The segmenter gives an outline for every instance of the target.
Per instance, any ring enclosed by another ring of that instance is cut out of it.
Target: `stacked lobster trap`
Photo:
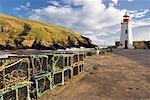
[[[6,58],[4,59],[0,59],[0,99],[3,100],[20,100],[29,99],[30,97],[30,93],[29,89],[30,85],[30,75],[29,60],[25,58],[23,59],[18,59]]]
[[[41,96],[44,92],[45,91],[51,88],[51,73],[48,68],[48,56],[44,55],[33,55],[29,57],[30,61],[31,69],[31,80],[30,80],[33,84],[31,86],[31,90],[30,88],[31,93],[31,97],[33,98],[37,98]]]
[[[70,72],[71,68],[71,61],[72,55],[68,54],[60,54],[56,53],[52,55],[48,55],[52,58],[48,61],[50,61],[50,65],[48,65],[52,67],[50,67],[51,69],[52,76],[53,88],[54,88],[60,85],[64,85],[65,80],[69,79],[70,77],[71,79],[71,70]]]
[[[31,80],[29,80],[31,84],[31,85],[29,89],[30,89],[30,97],[33,98],[37,99],[37,98],[41,96],[44,92],[45,91],[49,89],[51,89],[52,85],[51,87],[52,83],[51,85],[51,73],[49,69],[48,62],[48,56],[46,55],[38,54],[34,54],[30,53],[30,54],[23,55],[19,55],[11,57],[12,58],[21,58],[21,59],[25,58],[29,60],[30,70],[30,75],[29,73],[30,79]]]
[[[85,51],[85,56],[88,57],[92,56],[99,55],[99,50],[94,49],[90,49],[90,50]]]
[[[75,53],[73,57],[73,65],[72,66],[73,70],[72,73],[73,71],[73,76],[75,76],[82,72],[83,72],[83,66],[84,62],[83,58],[85,57],[84,54],[85,53]]]
[[[14,53],[17,55],[13,56],[10,56],[7,58],[0,59],[0,100],[28,100],[32,98],[36,99],[40,97],[45,91],[54,89],[56,87],[64,85],[66,81],[72,78],[82,72],[83,72],[84,58],[85,56],[83,52],[39,52],[35,54],[31,52],[27,54],[21,53],[22,54]]]

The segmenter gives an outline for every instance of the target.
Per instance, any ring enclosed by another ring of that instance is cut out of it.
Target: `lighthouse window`
[[[128,30],[125,30],[126,35],[128,32]]]

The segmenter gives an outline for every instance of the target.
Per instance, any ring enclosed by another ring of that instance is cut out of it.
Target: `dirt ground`
[[[98,56],[91,57],[85,59],[85,72],[74,78],[70,80],[63,86],[56,89],[52,91],[48,91],[39,99],[42,100],[150,100],[150,50],[114,50],[114,52]]]

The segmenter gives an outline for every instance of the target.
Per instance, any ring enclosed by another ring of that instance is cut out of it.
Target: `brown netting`
[[[83,71],[82,70],[82,65],[80,65],[79,68],[79,72]]]
[[[42,69],[43,71],[47,71],[47,58],[45,57],[41,59],[42,65]]]
[[[73,62],[75,62],[73,63],[78,62],[78,55],[74,55],[73,58]]]
[[[54,85],[56,85],[60,83],[62,83],[62,72],[59,73],[55,74],[54,75]]]
[[[57,59],[59,60],[55,60],[56,62],[56,66],[60,68],[63,68],[63,57],[61,56]],[[55,56],[55,58],[56,58],[56,57]]]
[[[34,58],[34,72],[35,74],[39,72],[41,72],[42,68],[41,61],[40,63],[40,58]]]
[[[84,55],[82,54],[79,55],[79,60],[82,61],[83,61],[83,59]]]
[[[34,79],[31,79],[32,83],[33,82],[30,88],[30,97],[33,98],[37,98],[36,91],[36,84]]]
[[[80,65],[79,68],[79,72],[82,72],[83,70],[83,65]]]
[[[78,66],[77,66],[73,68],[73,74],[74,76],[78,74]]]
[[[64,79],[66,82],[66,80],[71,78],[71,70],[69,69],[67,70],[65,70],[64,73]]]
[[[35,74],[38,73],[49,70],[47,68],[47,58],[45,57],[41,57],[43,58],[34,58],[34,72]]]
[[[52,69],[52,61],[53,63],[52,58],[53,56],[52,55],[48,55],[48,71],[51,71]]]
[[[87,56],[91,56],[93,54],[91,52],[87,52]]]
[[[69,57],[68,62],[68,66],[71,66],[71,57]]]
[[[18,100],[26,100],[28,92],[27,94],[27,86],[24,87],[18,89]]]
[[[68,62],[67,56],[66,58],[65,56],[64,66],[65,66],[69,65],[67,64]]]
[[[0,72],[0,89],[4,88],[3,77],[2,72]]]
[[[5,69],[5,85],[8,86],[15,84],[19,82],[21,82],[27,79],[28,77],[28,63],[26,62],[21,62],[19,63],[18,63],[12,66]]]
[[[40,93],[42,93],[47,90],[50,89],[50,82],[48,78],[46,77],[43,78],[39,80],[38,81],[38,88]]]
[[[3,97],[4,100],[16,100],[16,90],[11,90],[13,91],[10,91],[4,94]]]

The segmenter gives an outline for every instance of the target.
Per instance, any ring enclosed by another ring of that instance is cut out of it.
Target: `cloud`
[[[150,18],[145,18],[143,19],[142,19],[135,21],[131,24],[133,24],[133,37],[135,41],[143,40],[148,41],[150,41]]]
[[[30,7],[31,6],[30,2],[27,2],[26,5],[26,7]]]
[[[142,18],[146,16],[146,15],[150,10],[148,9],[144,9],[146,10],[136,11],[138,10],[129,11],[129,12],[131,16],[131,17],[138,18]]]
[[[138,27],[134,28],[133,29],[133,37],[135,41],[145,40],[146,41],[150,41],[150,25],[145,25],[141,26]]]
[[[13,9],[17,11],[21,10],[21,8],[20,7],[16,7],[16,8]]]
[[[29,17],[29,19],[41,21],[66,27],[73,30],[78,32],[85,36],[90,38],[91,40],[92,38],[93,43],[99,44],[104,43],[101,41],[105,41],[106,44],[111,44],[117,39],[119,39],[120,33],[120,25],[122,17],[127,10],[125,9],[118,9],[112,4],[108,5],[110,6],[106,8],[106,7],[102,2],[102,0],[61,0],[61,2],[57,0],[50,0],[49,3],[52,3],[48,6],[43,8],[38,9],[34,9]],[[142,12],[134,12],[133,14],[141,18],[149,11],[145,10]],[[99,38],[103,35],[107,35],[109,37],[105,38]],[[118,0],[113,0],[114,3],[117,4]],[[138,24],[137,27],[140,27]],[[147,32],[147,30],[143,31],[146,32]],[[143,22],[142,19],[141,22]]]
[[[50,23],[55,24],[72,29],[72,30],[77,31],[83,34],[86,34],[87,38],[88,37],[87,33],[94,34],[92,35],[101,34],[99,35],[104,34],[112,31],[112,33],[114,33],[118,31],[117,27],[111,30],[106,27],[113,27],[117,24],[120,24],[121,21],[120,20],[125,11],[126,10],[121,10],[117,9],[112,6],[106,9],[105,5],[99,0],[72,0],[72,2],[68,1],[69,2],[65,1],[65,4],[69,4],[82,5],[82,7],[80,8],[67,7],[65,6],[58,7],[50,5],[50,6],[41,9],[37,9],[33,10],[32,14],[29,18],[34,20],[38,20]],[[100,41],[98,38],[93,36],[95,38],[89,37],[92,39],[94,43],[98,40]]]
[[[46,2],[55,6],[59,6],[59,2],[58,1],[54,1],[50,0]]]
[[[15,11],[28,10],[28,9],[31,5],[30,2],[26,2],[26,4],[25,5],[21,5],[18,7],[12,9]]]
[[[135,0],[111,0],[116,6],[119,1],[124,1],[133,2]]]
[[[113,1],[116,5],[118,2],[118,0],[112,0],[112,3]]]
[[[133,28],[142,27],[142,26],[146,26],[150,25],[150,18],[146,18],[138,20],[132,22],[133,26]]]

